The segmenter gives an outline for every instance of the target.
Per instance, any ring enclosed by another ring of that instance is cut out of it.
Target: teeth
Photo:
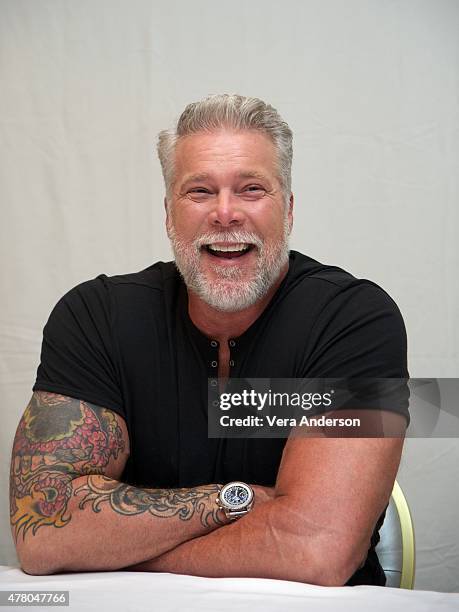
[[[211,244],[207,245],[210,250],[214,251],[229,252],[242,251],[247,249],[251,246],[246,243],[237,243],[230,245],[223,245]]]

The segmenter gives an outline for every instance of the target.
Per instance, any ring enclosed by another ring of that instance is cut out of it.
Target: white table
[[[49,576],[30,576],[13,567],[0,566],[0,590],[45,590],[70,590],[70,606],[45,609],[106,612],[145,611],[158,611],[163,612],[182,611],[267,612],[313,611],[328,612],[378,612],[382,611],[425,612],[459,612],[459,593],[443,593],[427,591],[412,591],[382,587],[365,586],[351,587],[323,587],[286,581],[248,578],[233,578],[213,579],[161,573],[115,572],[103,572],[64,574]],[[41,610],[45,607],[34,607],[29,609]],[[25,610],[15,606],[12,610]],[[0,608],[1,612],[11,608]]]

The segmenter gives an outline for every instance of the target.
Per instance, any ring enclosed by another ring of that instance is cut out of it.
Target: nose
[[[244,213],[241,207],[241,203],[235,195],[230,192],[222,189],[215,198],[213,207],[209,214],[209,223],[214,226],[225,227],[230,227],[242,225],[244,218]]]

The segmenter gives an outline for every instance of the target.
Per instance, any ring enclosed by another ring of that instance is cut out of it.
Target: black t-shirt
[[[188,315],[186,288],[173,262],[159,262],[141,272],[110,277],[101,275],[72,289],[56,305],[44,329],[41,360],[33,389],[58,393],[87,401],[114,411],[125,419],[129,433],[131,453],[122,477],[124,482],[146,487],[187,487],[238,480],[268,486],[274,486],[285,439],[212,439],[208,438],[207,409],[208,378],[216,377],[218,366],[218,344],[195,327]],[[357,279],[340,268],[325,265],[292,250],[288,273],[264,312],[242,335],[230,341],[231,378],[331,378],[350,377],[407,378],[405,327],[397,306],[382,289],[370,281]],[[384,520],[382,514],[375,529],[366,563],[347,584],[385,584],[385,578],[373,549],[379,540],[378,530]],[[406,409],[395,405],[395,409],[408,416]]]

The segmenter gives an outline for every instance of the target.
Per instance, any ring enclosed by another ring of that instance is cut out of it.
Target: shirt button
[[[214,400],[212,403],[214,407],[217,407],[219,405],[219,401],[218,400]]]
[[[211,344],[212,347],[216,347],[218,346],[218,342],[214,340],[212,340],[210,344]]]
[[[235,364],[234,360],[230,360],[229,363],[229,364],[232,368]]]
[[[212,379],[211,382],[211,386],[217,386],[217,381],[216,379]]]
[[[232,347],[233,347],[237,344],[236,343],[234,340],[230,340],[229,342],[229,346]]]
[[[212,367],[217,367],[218,363],[217,365],[217,361],[212,361],[211,364]]]

